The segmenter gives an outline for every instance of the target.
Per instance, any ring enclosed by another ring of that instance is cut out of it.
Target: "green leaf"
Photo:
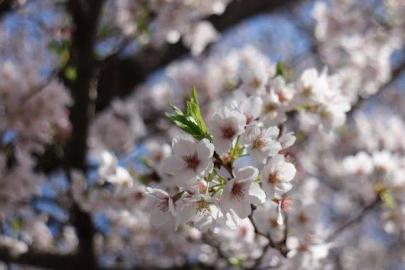
[[[244,148],[239,142],[240,137],[238,137],[236,142],[234,146],[232,148],[230,152],[230,154],[233,162],[239,158],[243,155],[244,151]]]
[[[276,76],[280,76],[284,78],[286,78],[287,72],[285,65],[283,62],[279,61],[278,63],[277,61],[276,70]]]
[[[191,111],[187,112],[192,116],[204,133],[208,134],[208,129],[206,125],[205,121],[201,113],[200,105],[198,99],[197,89],[194,87],[193,87],[191,99],[187,104],[187,109]]]
[[[172,122],[180,128],[187,133],[191,135],[198,140],[205,138],[211,139],[207,126],[201,112],[200,106],[197,95],[197,90],[193,87],[192,95],[189,101],[186,102],[186,112],[181,111],[177,106],[171,105],[172,111],[174,112],[166,114],[166,115]]]
[[[240,256],[236,256],[238,257],[231,257],[229,260],[230,264],[234,267],[237,268],[241,268],[243,264],[244,260],[244,258]]]
[[[392,209],[395,208],[395,201],[393,196],[390,190],[386,189],[380,193],[380,197],[381,199],[387,207]]]

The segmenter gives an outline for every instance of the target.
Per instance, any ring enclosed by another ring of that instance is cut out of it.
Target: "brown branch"
[[[5,263],[9,263],[23,265],[29,265],[43,268],[60,269],[73,269],[76,267],[80,266],[80,261],[76,255],[66,255],[47,253],[43,253],[35,251],[29,251],[20,255],[15,255],[11,253],[8,249],[4,248],[0,248],[0,261]]]
[[[177,43],[173,44],[166,44],[158,48],[147,47],[134,56],[124,58],[112,57],[103,62],[100,73],[100,78],[98,84],[98,90],[97,109],[101,110],[107,106],[114,97],[125,97],[132,93],[134,87],[144,82],[150,74],[183,57],[190,55],[189,49],[185,47],[181,40]],[[223,32],[233,27],[239,23],[254,16],[270,12],[274,12],[291,5],[303,2],[303,0],[234,0],[228,6],[224,13],[220,15],[213,15],[206,18],[219,32]]]
[[[18,1],[16,0],[0,0],[0,20],[2,20],[2,18],[10,12],[11,12],[16,9],[19,8],[20,5]]]
[[[89,0],[85,1],[77,0],[71,0],[67,3],[67,7],[72,17],[74,27],[70,52],[71,57],[67,66],[76,70],[77,77],[72,80],[65,78],[65,83],[70,90],[74,103],[70,110],[70,118],[72,126],[72,134],[65,148],[64,165],[68,176],[70,176],[70,169],[78,169],[86,172],[87,142],[89,125],[92,115],[92,90],[96,74],[95,65],[96,61],[94,49],[98,24],[104,0]],[[76,230],[79,240],[78,258],[81,262],[80,269],[97,269],[97,261],[94,248],[94,238],[95,230],[92,220],[91,214],[82,210],[76,202],[73,202],[70,211],[71,220]]]
[[[70,108],[70,118],[72,125],[72,135],[66,147],[65,164],[67,168],[75,168],[84,170],[86,162],[87,140],[89,122],[92,114],[91,109],[91,91],[92,83],[95,79],[95,65],[96,61],[94,52],[95,40],[98,22],[103,0],[82,1],[78,0],[71,0],[68,4],[68,8],[72,16],[74,24],[72,43],[70,50],[71,59],[67,66],[76,70],[77,76],[74,80],[65,79],[65,83],[69,88],[75,104]]]

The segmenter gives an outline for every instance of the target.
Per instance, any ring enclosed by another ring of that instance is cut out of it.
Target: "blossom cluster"
[[[329,5],[323,1],[317,1],[314,8],[313,13],[316,22],[315,31],[315,37],[319,42],[319,52],[327,65],[342,78],[345,93],[354,103],[359,97],[366,97],[377,92],[379,88],[391,78],[391,58],[394,52],[402,47],[404,43],[404,21],[398,14],[404,11],[404,5],[397,1],[384,1],[378,13],[372,3],[361,5],[356,1],[349,0],[347,1],[332,1]]]
[[[402,0],[366,1],[342,0],[318,1],[314,4],[316,61],[328,67],[320,71],[299,60],[271,56],[251,44],[233,47],[222,43],[201,54],[207,44],[219,36],[205,18],[224,12],[228,0],[199,1],[187,0],[107,0],[97,37],[97,58],[107,51],[104,38],[112,33],[113,42],[136,39],[135,52],[164,44],[182,42],[190,48],[191,56],[171,64],[135,90],[133,96],[111,102],[110,106],[90,119],[86,171],[59,171],[43,174],[38,171],[37,157],[46,150],[56,150],[58,157],[71,132],[66,107],[72,103],[63,86],[55,80],[44,81],[40,57],[29,63],[14,61],[14,54],[27,58],[40,50],[16,46],[26,43],[12,31],[0,36],[0,59],[7,59],[0,68],[0,217],[1,224],[0,250],[8,250],[13,260],[31,251],[62,255],[80,251],[81,232],[74,227],[73,204],[89,215],[94,229],[94,252],[101,268],[172,268],[199,265],[217,269],[335,269],[395,269],[403,265],[405,218],[405,139],[405,105],[402,92],[382,97],[381,102],[363,110],[356,102],[375,93],[389,82],[394,62],[400,58],[393,53],[404,44],[404,5]],[[69,60],[70,30],[64,28],[70,22],[59,18],[55,22],[47,21],[42,25],[53,24],[52,34],[44,38],[48,51],[48,41],[55,38],[52,50],[58,49],[62,66]],[[119,50],[106,60],[124,57]],[[35,10],[20,12],[28,17],[38,14]],[[54,8],[54,1],[45,1],[44,8]],[[199,88],[199,101],[195,92],[190,96],[190,88]],[[223,39],[239,36],[230,30]],[[73,81],[77,70],[67,67]],[[165,116],[169,103],[178,104]],[[269,59],[281,59],[286,61],[275,63]]]
[[[44,177],[33,171],[36,164],[31,154],[43,152],[47,144],[55,142],[64,142],[70,132],[70,127],[66,105],[70,105],[70,97],[63,86],[55,80],[43,83],[38,73],[29,66],[22,66],[11,61],[5,61],[0,69],[0,182],[3,186],[0,196],[2,203],[1,210],[5,209],[20,202],[25,202],[35,195],[40,194],[40,186]],[[22,76],[26,80],[21,80]]]
[[[160,45],[166,42],[175,43],[182,39],[183,43],[190,48],[194,55],[199,55],[209,43],[217,39],[218,34],[214,27],[205,18],[213,14],[219,14],[223,13],[230,0],[185,1],[183,0],[169,1],[165,0],[139,1],[120,0],[107,3],[111,6],[108,10],[107,16],[112,16],[117,28],[126,36],[134,36],[138,37],[140,42],[153,44],[153,46]]]
[[[150,188],[148,192],[153,202],[151,224],[155,226],[172,224],[176,227],[186,223],[191,223],[196,227],[204,231],[221,226],[235,226],[242,220],[248,218],[252,211],[252,206],[263,204],[266,200],[278,200],[293,187],[291,183],[296,173],[294,165],[285,158],[285,150],[294,143],[295,138],[291,133],[281,134],[279,129],[275,126],[265,125],[261,118],[261,112],[256,103],[262,100],[257,97],[246,98],[247,103],[236,103],[222,109],[210,116],[206,124],[201,115],[198,102],[194,92],[192,100],[188,103],[186,115],[176,108],[174,115],[170,116],[179,126],[194,137],[181,136],[173,141],[171,155],[160,162],[158,166],[163,185],[167,187],[167,191],[157,188]]]

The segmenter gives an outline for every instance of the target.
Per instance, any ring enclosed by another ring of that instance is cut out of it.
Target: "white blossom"
[[[248,145],[248,151],[255,160],[260,163],[265,163],[268,157],[276,154],[282,149],[281,144],[277,141],[277,137],[279,133],[279,129],[275,127],[271,127],[267,129],[261,128],[257,126],[253,126],[248,128],[246,132],[242,138],[241,142]]]
[[[213,136],[213,141],[216,150],[219,154],[223,154],[227,152],[231,149],[232,145],[237,137],[243,133],[246,121],[245,115],[236,110],[232,110],[228,108],[224,108],[218,112],[213,115],[210,119],[208,123],[209,129]]]
[[[239,169],[235,173],[235,177],[227,182],[224,188],[221,198],[220,202],[221,208],[225,213],[230,211],[232,209],[241,219],[248,217],[251,212],[251,204],[260,204],[264,202],[266,197],[265,194],[258,184],[255,182],[258,176],[258,170],[253,167],[247,167]]]
[[[163,190],[155,188],[147,188],[147,193],[151,200],[152,205],[150,211],[150,224],[154,227],[164,227],[169,228],[174,225],[174,216],[176,215],[175,210],[173,199],[169,195],[168,193]]]
[[[292,187],[291,181],[294,177],[296,173],[295,167],[292,163],[286,162],[284,156],[280,155],[275,155],[277,156],[272,157],[268,163],[263,168],[261,176],[263,188],[266,193],[268,197],[277,197],[289,191]]]
[[[212,158],[214,151],[214,146],[206,139],[196,142],[189,139],[179,139],[173,142],[173,154],[162,162],[161,169],[163,173],[172,176],[173,181],[180,187],[187,187],[196,184],[199,180],[200,177],[209,172],[212,168]]]

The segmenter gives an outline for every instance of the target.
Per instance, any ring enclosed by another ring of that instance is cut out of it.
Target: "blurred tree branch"
[[[71,58],[66,68],[74,69],[75,78],[68,78],[64,72],[64,81],[66,85],[70,90],[73,100],[73,105],[70,109],[70,119],[72,127],[72,134],[64,150],[64,166],[69,178],[71,169],[78,169],[85,172],[86,168],[88,129],[92,114],[92,102],[94,102],[92,92],[96,75],[95,64],[96,61],[95,56],[94,47],[96,43],[96,35],[100,16],[104,2],[104,0],[90,0],[86,1],[76,0],[70,0],[67,4],[67,8],[72,17],[74,27],[70,52]],[[97,260],[94,247],[94,239],[95,229],[93,224],[91,215],[81,209],[77,202],[73,202],[70,211],[71,220],[76,230],[79,241],[77,260],[81,262],[80,267],[84,269],[97,269]]]
[[[56,269],[74,269],[74,267],[80,266],[76,256],[77,255],[63,255],[48,253],[44,253],[37,251],[29,251],[20,255],[16,255],[11,253],[7,248],[0,247],[0,262],[25,265],[29,265],[37,267]]]
[[[365,206],[360,212],[360,213],[353,218],[349,220],[345,223],[333,231],[326,237],[325,242],[331,242],[333,241],[345,231],[349,228],[358,223],[362,221],[366,215],[370,212],[381,203],[381,201],[380,196],[377,196],[374,200]]]
[[[403,74],[405,71],[405,60],[402,61],[402,62],[392,69],[391,77],[389,81],[380,86],[379,91],[376,92],[376,93],[366,97],[359,97],[359,98],[356,103],[352,106],[350,111],[348,113],[348,117],[352,117],[354,113],[360,109],[365,102],[373,98],[379,97],[383,94],[385,90],[389,89],[389,86],[399,79]]]
[[[0,20],[7,14],[20,6],[19,1],[15,0],[0,0]]]

